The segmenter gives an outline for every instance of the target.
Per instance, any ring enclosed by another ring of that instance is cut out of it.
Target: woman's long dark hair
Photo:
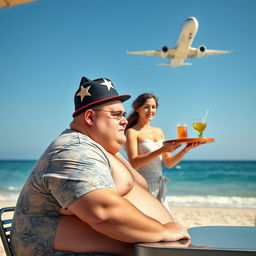
[[[139,117],[137,112],[136,111],[138,108],[145,104],[146,100],[153,98],[154,99],[156,103],[156,107],[158,107],[158,99],[154,94],[150,93],[144,93],[140,95],[133,101],[132,106],[133,110],[131,114],[127,117],[128,123],[126,127],[126,130],[135,125],[138,121]]]

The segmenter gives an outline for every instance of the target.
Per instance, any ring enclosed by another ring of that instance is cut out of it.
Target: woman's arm
[[[129,161],[133,168],[138,168],[145,165],[149,163],[156,157],[166,152],[171,152],[177,149],[180,145],[179,143],[167,143],[165,144],[160,148],[152,152],[151,152],[144,154],[139,155],[138,152],[138,132],[131,128],[127,130],[127,134],[126,150]]]
[[[167,168],[171,168],[180,162],[187,152],[188,152],[192,149],[197,147],[205,143],[206,142],[197,142],[193,143],[190,143],[185,146],[181,151],[174,155],[169,154],[171,153],[166,153],[162,155],[162,159],[164,164]]]

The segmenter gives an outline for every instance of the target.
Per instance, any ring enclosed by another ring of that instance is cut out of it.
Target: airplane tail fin
[[[189,66],[193,64],[191,63],[187,63],[184,62],[180,63],[176,64],[178,63],[159,63],[155,65],[162,66],[168,66],[172,67],[185,66]]]
[[[181,66],[189,66],[193,64],[191,63],[186,63],[184,62],[179,65]]]
[[[171,66],[171,64],[169,63],[158,63],[155,65],[162,66]]]

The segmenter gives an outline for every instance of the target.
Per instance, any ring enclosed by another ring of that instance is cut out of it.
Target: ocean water
[[[256,161],[183,161],[171,169],[164,169],[164,175],[168,177],[169,181],[167,185],[167,196],[169,204],[179,206],[225,207],[242,208],[256,208]],[[35,164],[35,161],[0,161],[0,200],[16,200],[21,189],[25,181]]]
[[[182,206],[202,206],[242,208],[256,208],[256,161],[182,161],[172,169],[164,169],[164,175],[168,177],[169,181],[167,185],[167,191],[168,201],[171,205]]]

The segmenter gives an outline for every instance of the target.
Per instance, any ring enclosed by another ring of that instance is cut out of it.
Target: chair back
[[[7,256],[12,256],[12,254],[10,246],[10,234],[11,228],[13,215],[15,208],[16,207],[5,207],[1,209],[0,210],[0,233],[1,237],[5,252]],[[12,215],[12,217],[9,217],[10,214],[8,214],[8,212],[11,213]]]

